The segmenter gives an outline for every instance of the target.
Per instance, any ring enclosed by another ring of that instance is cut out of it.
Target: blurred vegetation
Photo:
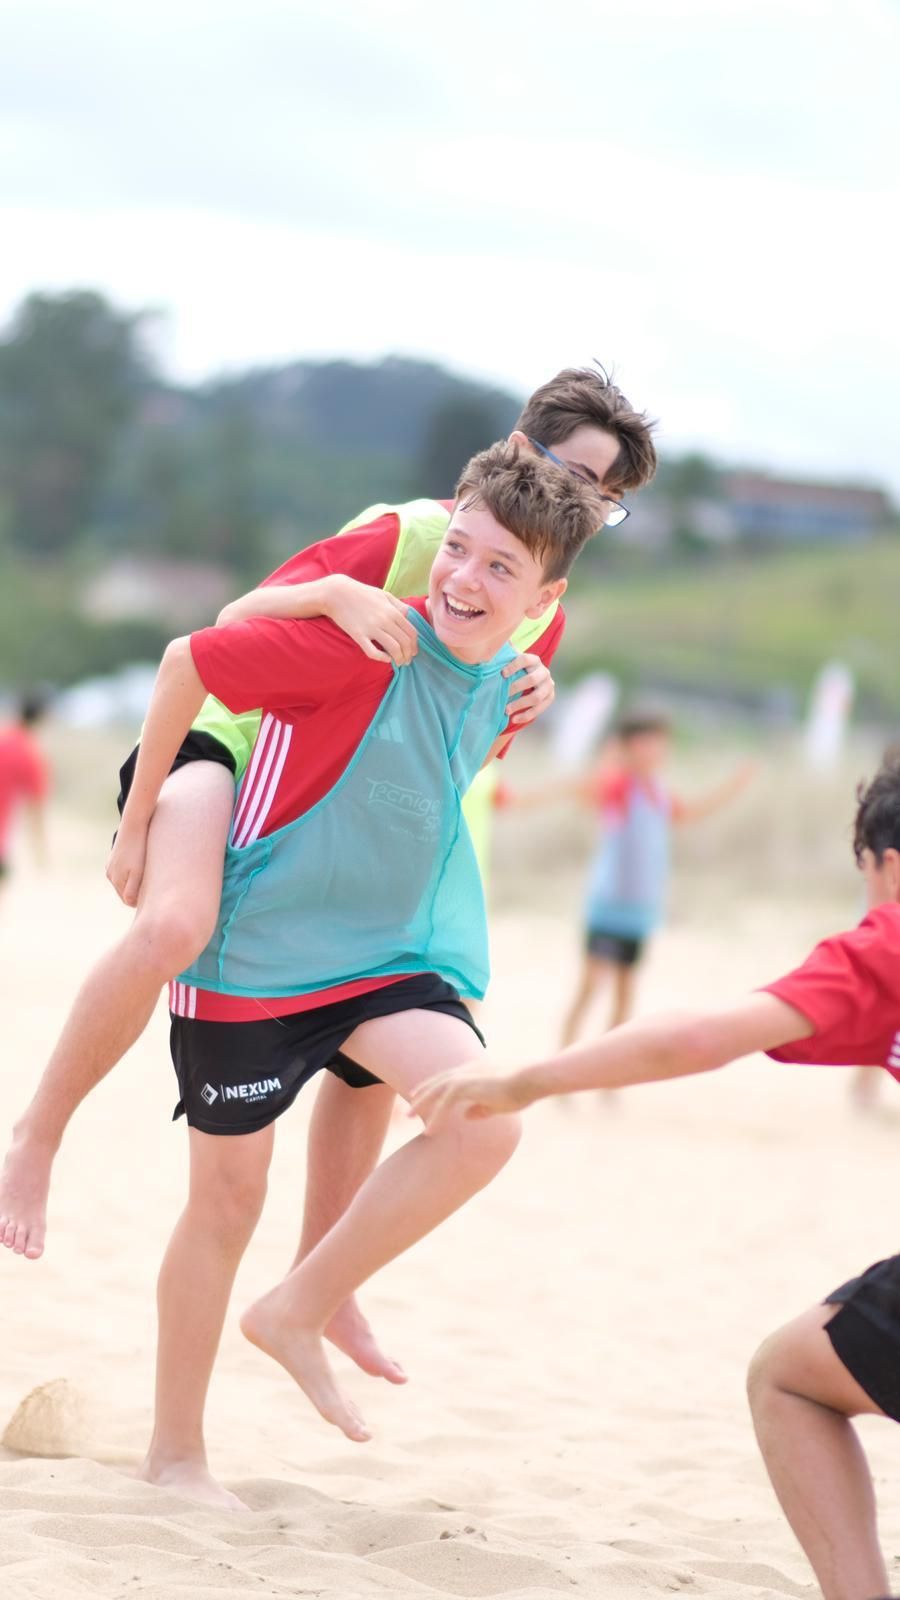
[[[225,570],[236,593],[250,586],[302,546],[333,531],[372,502],[449,494],[468,455],[511,430],[519,409],[518,397],[450,374],[435,364],[393,357],[375,364],[292,362],[187,388],[166,382],[151,353],[152,316],[122,313],[94,291],[29,295],[0,336],[0,679],[12,687],[38,677],[63,684],[132,660],[156,658],[171,630],[166,620],[100,624],[84,615],[79,599],[90,578],[121,556],[210,563]],[[760,692],[785,686],[804,693],[823,660],[838,655],[856,670],[865,703],[880,714],[900,715],[900,678],[894,669],[900,549],[895,541],[783,551],[718,548],[698,534],[693,509],[720,496],[721,470],[701,454],[662,463],[656,484],[642,505],[664,505],[671,538],[665,551],[596,540],[574,572],[572,642],[560,667],[570,673],[604,665],[632,682],[707,687],[712,676],[724,692]]]
[[[630,568],[614,567],[586,582],[582,572],[573,588],[568,637],[561,669],[574,677],[600,664],[632,686],[661,685],[737,699],[749,693],[761,698],[786,689],[803,699],[824,661],[839,658],[856,674],[859,708],[880,721],[900,719],[900,682],[897,617],[900,604],[900,543],[894,534],[864,542],[751,553],[741,549],[718,553],[715,559],[677,566],[665,561]]]

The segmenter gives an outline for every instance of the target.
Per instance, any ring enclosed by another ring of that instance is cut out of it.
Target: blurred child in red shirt
[[[45,851],[45,831],[44,810],[49,784],[49,769],[41,748],[31,730],[44,714],[45,702],[42,696],[32,692],[22,696],[15,721],[0,727],[0,881],[7,876],[13,829],[19,812],[24,808],[29,824],[36,859],[43,863]]]

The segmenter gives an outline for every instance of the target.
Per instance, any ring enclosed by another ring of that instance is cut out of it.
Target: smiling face
[[[428,600],[431,623],[444,646],[467,665],[487,661],[501,649],[525,617],[538,618],[566,590],[566,579],[545,580],[542,564],[523,543],[500,524],[482,502],[477,500],[457,505],[431,571]]]

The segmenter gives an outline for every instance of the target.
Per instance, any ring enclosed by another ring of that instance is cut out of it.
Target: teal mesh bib
[[[209,946],[179,981],[209,990],[250,997],[308,994],[359,979],[425,971],[436,971],[466,996],[481,998],[489,977],[487,926],[481,880],[460,801],[505,725],[509,684],[501,671],[515,656],[508,646],[486,663],[472,666],[457,661],[417,611],[407,613],[419,633],[419,650],[408,667],[396,668],[373,720],[343,775],[324,798],[297,820],[243,848],[228,847],[218,926]]]

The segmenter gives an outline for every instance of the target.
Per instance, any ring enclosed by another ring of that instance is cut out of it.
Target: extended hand
[[[439,1074],[420,1085],[413,1093],[410,1104],[410,1114],[420,1116],[428,1132],[434,1132],[453,1112],[460,1112],[467,1118],[479,1118],[515,1112],[530,1104],[532,1098],[520,1074],[504,1077],[485,1074],[483,1062],[475,1069],[453,1070]]]
[[[368,658],[379,661],[392,661],[399,666],[407,665],[416,653],[418,646],[418,635],[407,615],[407,608],[401,600],[382,590],[360,582],[344,574],[333,574],[328,577],[328,614],[332,621],[355,642]]]
[[[555,685],[549,669],[539,656],[531,653],[521,653],[504,670],[503,675],[508,678],[521,671],[525,675],[517,679],[513,687],[514,691],[506,705],[506,713],[518,728],[533,721],[551,705],[555,696]]]

